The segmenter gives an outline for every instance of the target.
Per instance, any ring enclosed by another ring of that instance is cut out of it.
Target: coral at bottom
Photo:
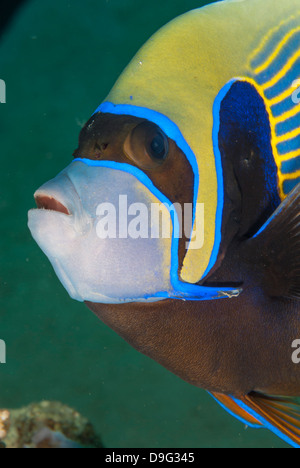
[[[0,410],[0,448],[102,448],[102,443],[100,437],[96,434],[92,425],[89,421],[75,410],[58,402],[42,401],[44,402],[30,404],[29,406],[15,410]]]

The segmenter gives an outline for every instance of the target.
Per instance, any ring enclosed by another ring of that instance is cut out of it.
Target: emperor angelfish
[[[55,178],[41,187],[35,194],[38,209],[29,212],[29,227],[34,238],[48,257],[61,281],[72,298],[85,302],[92,311],[139,351],[154,359],[183,379],[210,392],[225,409],[249,426],[266,427],[293,446],[300,446],[300,408],[295,398],[300,392],[300,366],[295,363],[295,342],[300,336],[299,300],[300,296],[300,7],[299,0],[242,0],[220,2],[189,12],[166,25],[145,44],[125,70],[106,99],[96,110],[81,132],[73,162]]]

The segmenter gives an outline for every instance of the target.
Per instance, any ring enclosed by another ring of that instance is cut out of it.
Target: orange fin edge
[[[245,424],[251,427],[257,428],[263,425],[254,417],[250,414],[237,403],[234,398],[228,395],[223,394],[214,392],[210,392],[211,396],[230,414],[238,419]]]

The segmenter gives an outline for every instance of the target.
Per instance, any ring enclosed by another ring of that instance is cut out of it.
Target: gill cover
[[[287,112],[281,100],[291,98],[291,80],[299,77],[299,21],[300,6],[299,0],[226,0],[192,11],[172,21],[152,37],[137,54],[123,73],[104,102],[96,110],[104,113],[125,114],[145,118],[157,124],[184,151],[192,166],[195,176],[194,203],[204,203],[205,234],[203,247],[197,250],[188,248],[180,274],[181,281],[194,284],[204,278],[216,262],[220,246],[224,190],[221,158],[218,145],[219,113],[222,102],[233,83],[238,80],[248,81],[263,98],[269,115],[272,132],[272,147],[278,170],[278,190],[283,199],[285,195],[283,184],[287,178],[289,188],[295,177],[295,170],[284,179],[281,160],[277,145],[276,120],[268,95],[272,95],[272,87],[278,88],[273,97],[282,107],[281,114]],[[287,150],[286,160],[300,155],[300,143],[298,135],[298,142],[293,140]],[[286,133],[291,131],[297,138],[297,126],[287,125]],[[297,107],[290,109],[286,118],[297,116]],[[290,73],[290,81],[284,82],[285,73]],[[284,116],[279,115],[279,121],[285,121]],[[300,178],[300,161],[297,174]],[[279,137],[284,142],[284,134]]]

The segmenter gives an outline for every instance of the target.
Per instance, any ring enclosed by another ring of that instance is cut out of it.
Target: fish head
[[[51,262],[57,275],[73,299],[84,301],[111,303],[156,300],[174,295],[170,277],[173,225],[167,197],[161,193],[157,186],[163,185],[175,159],[184,159],[184,155],[156,125],[143,119],[105,115],[99,113],[88,122],[81,133],[78,147],[74,154],[75,160],[57,176],[40,187],[34,195],[38,209],[29,211],[29,228],[35,240]],[[175,187],[182,187],[183,173],[177,182],[170,177],[168,192],[172,198],[181,197]],[[186,179],[193,175],[187,170]],[[183,199],[188,201],[185,188]]]
[[[158,125],[146,119],[123,115],[119,116],[97,112],[87,123],[81,132],[78,147],[74,153],[74,160],[57,176],[40,187],[35,194],[37,209],[29,211],[29,228],[33,237],[49,259],[57,275],[71,297],[79,301],[114,304],[130,302],[156,301],[171,298],[205,297],[206,288],[195,286],[196,290],[187,288],[180,278],[180,270],[190,243],[194,212],[193,199],[194,173],[183,151],[165,133]],[[213,290],[213,294],[219,298],[220,292]]]

